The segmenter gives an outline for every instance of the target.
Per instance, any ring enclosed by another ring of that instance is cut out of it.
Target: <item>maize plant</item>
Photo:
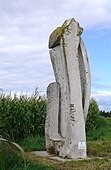
[[[35,136],[37,135],[42,136],[44,135],[44,128],[46,112],[46,100],[41,98],[38,94],[36,90],[30,97],[27,95],[23,95],[21,94],[18,98],[16,94],[15,93],[13,98],[11,94],[12,93],[7,94],[1,93],[0,98],[0,133],[3,137],[12,141],[16,141],[25,138],[30,135]]]

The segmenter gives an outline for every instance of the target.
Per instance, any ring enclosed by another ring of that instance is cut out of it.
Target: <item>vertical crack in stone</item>
[[[62,138],[61,127],[61,87],[59,85],[59,100],[60,98],[59,103],[59,107],[58,120],[58,132]]]
[[[78,59],[79,63],[80,77],[81,84],[82,98],[82,105],[84,110],[85,99],[86,95],[85,97],[86,93],[85,85],[86,83],[85,71],[85,67],[82,54],[80,45],[79,43],[78,52]]]

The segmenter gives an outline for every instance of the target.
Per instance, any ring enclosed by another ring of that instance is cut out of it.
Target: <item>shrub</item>
[[[99,117],[99,108],[97,102],[92,98],[90,102],[89,108],[88,111],[87,119],[86,124],[86,130],[87,132],[90,131],[94,130],[97,126],[97,122]]]

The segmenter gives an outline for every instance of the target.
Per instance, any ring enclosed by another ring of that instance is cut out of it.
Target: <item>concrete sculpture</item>
[[[76,21],[72,18],[73,19],[66,20],[61,27],[59,27],[55,30],[54,30],[50,36],[49,41],[50,55],[52,63],[55,76],[56,82],[49,84],[47,91],[47,112],[45,128],[46,144],[47,152],[54,153],[64,158],[73,158],[71,159],[80,158],[86,158],[86,144],[85,125],[88,109],[90,97],[90,75],[89,64],[86,50],[83,42],[80,36],[81,36],[83,30]]]

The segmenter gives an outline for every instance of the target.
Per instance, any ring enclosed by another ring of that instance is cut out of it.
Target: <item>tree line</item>
[[[100,110],[100,115],[106,118],[109,117],[111,117],[111,111],[106,111],[102,110],[104,111]]]

